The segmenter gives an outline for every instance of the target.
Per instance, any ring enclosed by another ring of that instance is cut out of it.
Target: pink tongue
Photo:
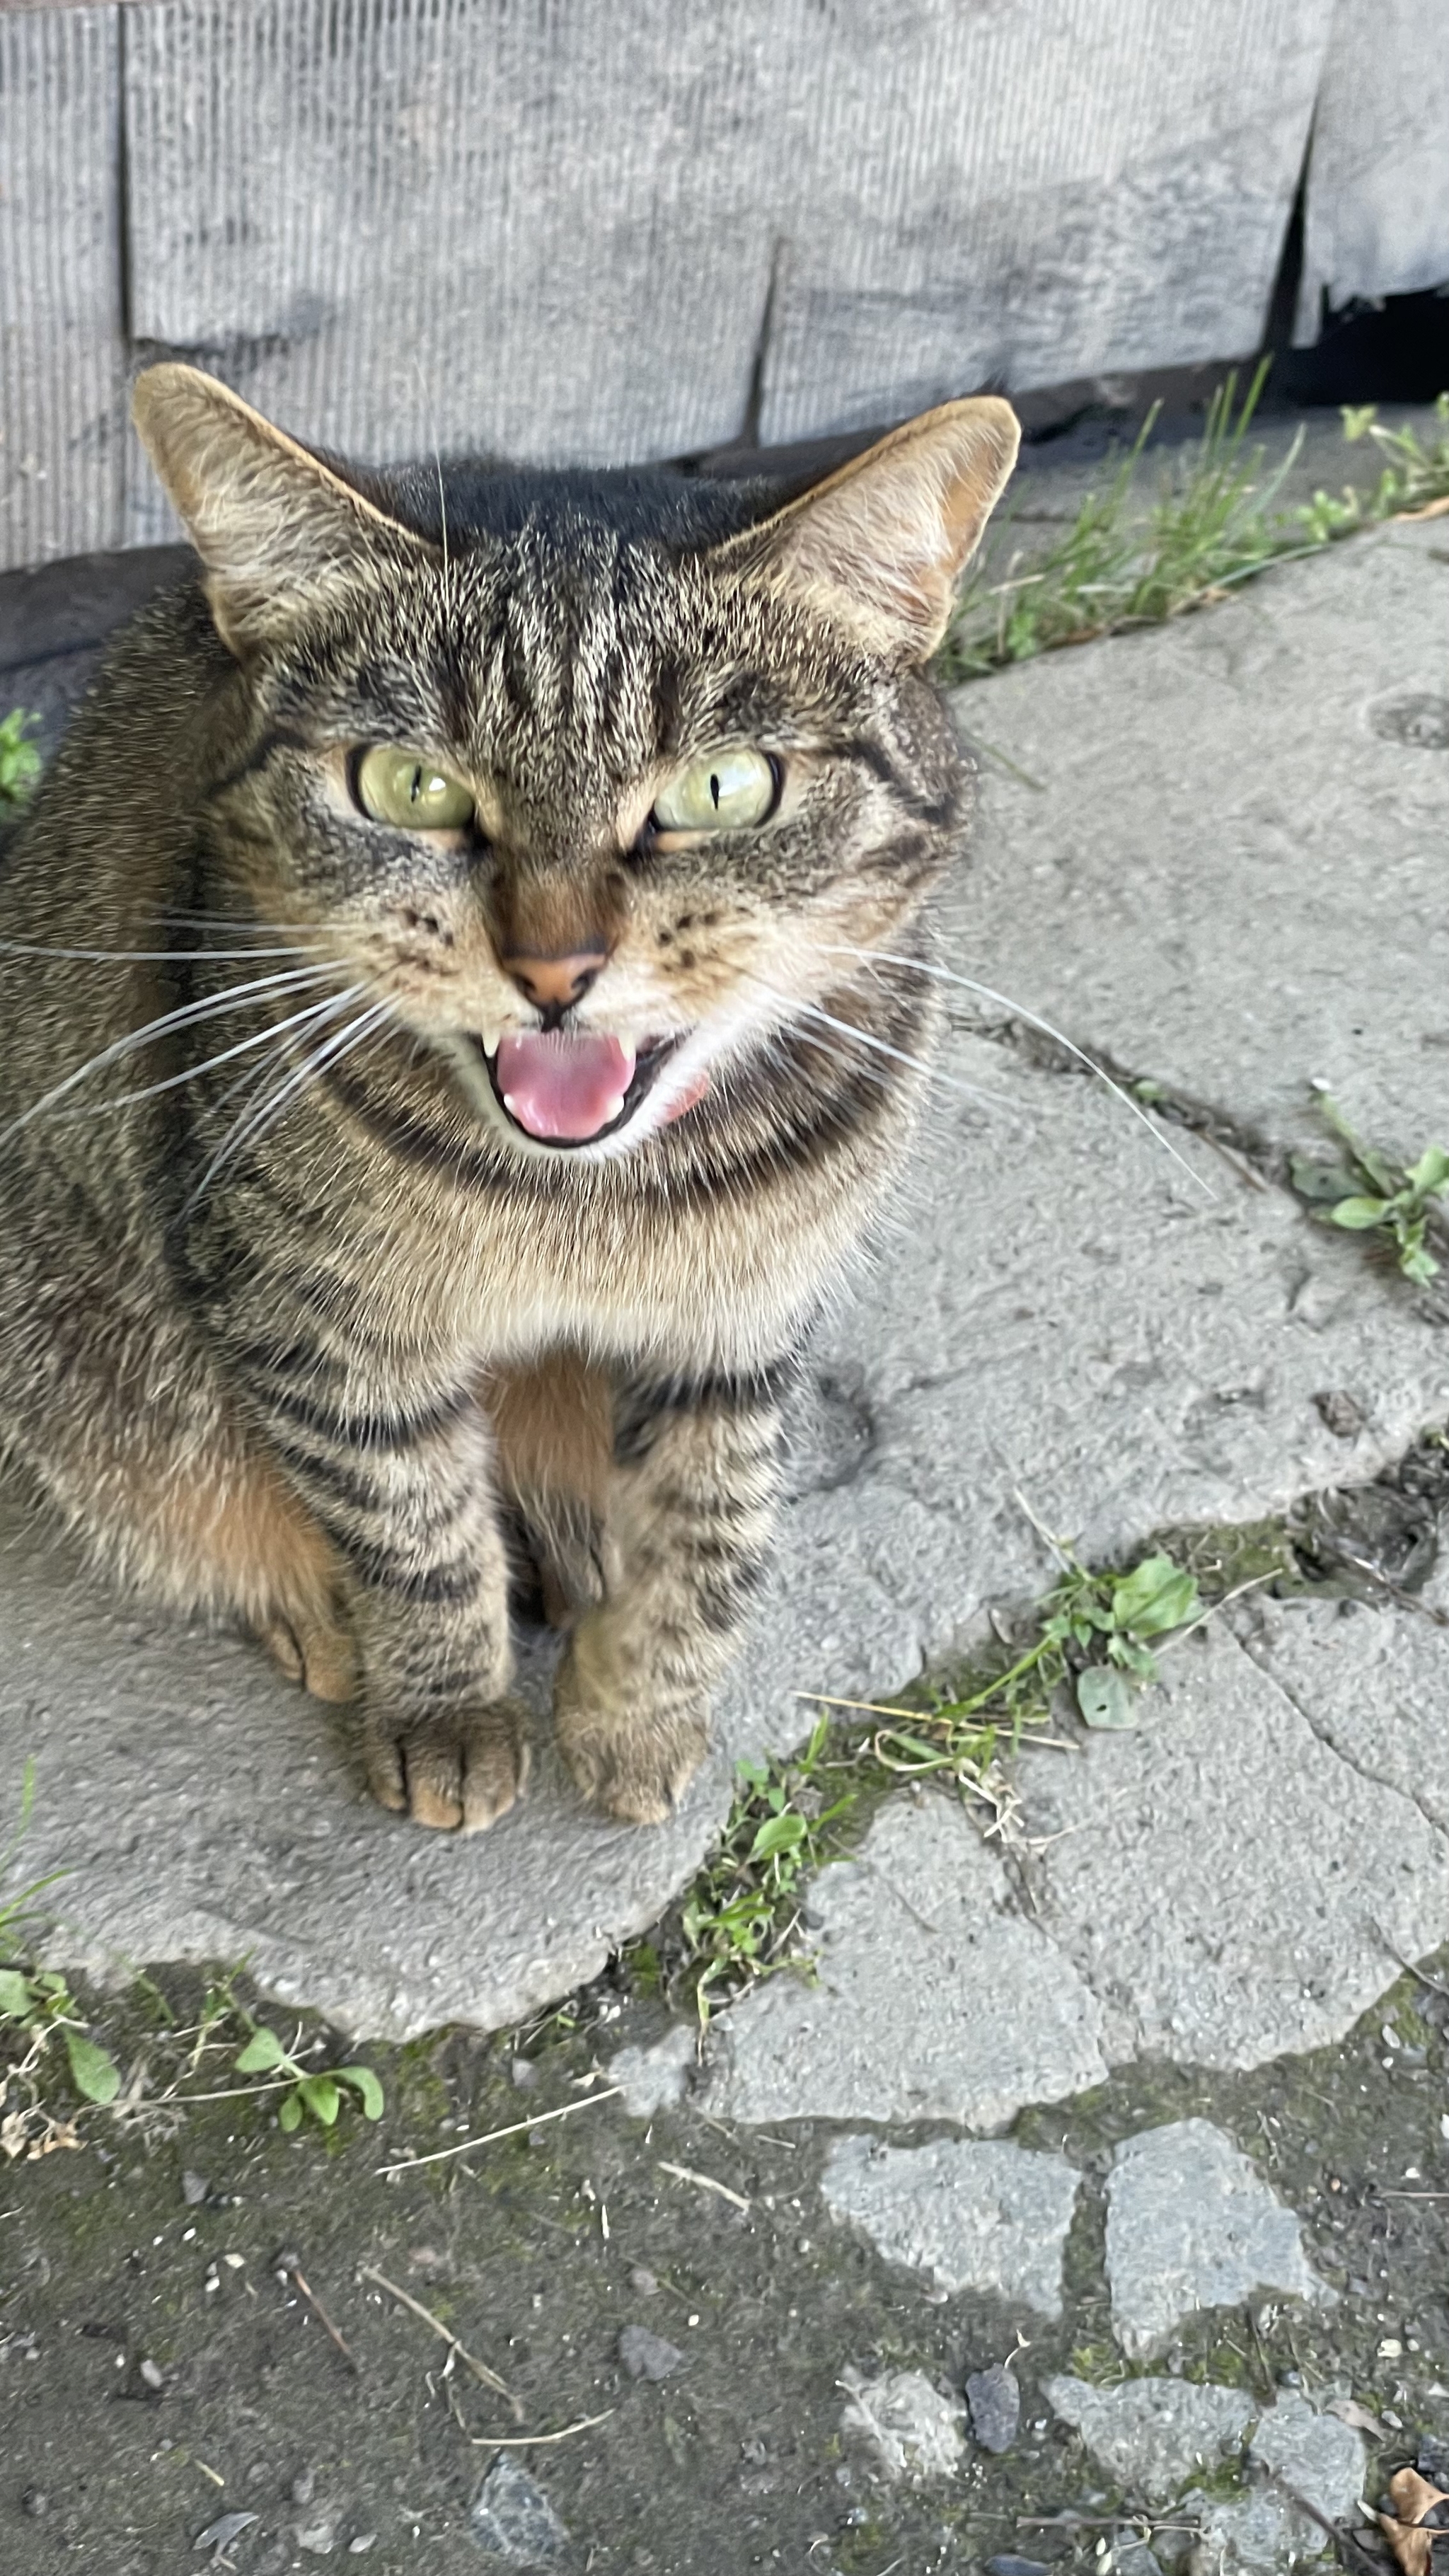
[[[503,1039],[497,1053],[497,1085],[508,1111],[522,1127],[538,1138],[579,1141],[591,1138],[618,1116],[635,1068],[635,1051],[611,1036],[571,1035],[559,1032],[522,1035]]]

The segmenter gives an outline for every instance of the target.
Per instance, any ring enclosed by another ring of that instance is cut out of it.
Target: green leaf
[[[37,2007],[40,1999],[35,1993],[29,1978],[24,1972],[16,1969],[0,1969],[0,2019],[28,2020]]]
[[[271,2071],[288,2065],[288,2055],[274,2031],[264,2024],[256,2029],[235,2060],[235,2071],[248,2074]]]
[[[1076,1694],[1081,1716],[1089,1727],[1106,1730],[1125,1730],[1135,1727],[1137,1719],[1130,1686],[1124,1674],[1111,1666],[1089,1666],[1077,1677]]]
[[[806,1819],[790,1809],[770,1815],[760,1826],[754,1838],[749,1855],[751,1861],[766,1859],[779,1853],[794,1851],[805,1838],[808,1830]]]
[[[1402,1272],[1417,1284],[1425,1284],[1438,1274],[1441,1265],[1424,1247],[1421,1241],[1405,1244],[1400,1254],[1399,1265]]]
[[[1391,1203],[1385,1198],[1365,1196],[1351,1196],[1335,1202],[1327,1211],[1329,1222],[1348,1230],[1369,1230],[1383,1223]]]
[[[1196,1582],[1192,1574],[1176,1566],[1168,1556],[1158,1554],[1148,1557],[1113,1587],[1112,1614],[1116,1626],[1137,1636],[1160,1635],[1183,1624],[1198,1614],[1201,1605]]]
[[[1142,1644],[1128,1632],[1118,1632],[1108,1641],[1108,1655],[1111,1662],[1148,1683],[1155,1682],[1158,1677],[1157,1661],[1149,1648]]]
[[[1421,1197],[1434,1196],[1449,1186],[1449,1152],[1438,1146],[1429,1146],[1405,1175],[1413,1190]]]
[[[296,2091],[322,2126],[331,2127],[337,2120],[341,2098],[336,2081],[328,2074],[302,2077]]]
[[[106,2052],[83,2034],[67,2026],[63,2033],[72,2076],[77,2089],[86,2100],[102,2106],[114,2100],[120,2088],[120,2073],[114,2062]]]
[[[366,2065],[349,2065],[336,2070],[337,2082],[351,2085],[360,2095],[363,2116],[371,2122],[381,2118],[384,2108],[383,2089],[374,2071]]]
[[[289,2133],[295,2132],[300,2126],[303,2116],[303,2106],[296,2092],[289,2092],[284,2097],[278,2109],[278,2122],[283,2131]]]
[[[1296,1154],[1290,1157],[1290,1175],[1293,1187],[1301,1197],[1314,1204],[1328,1204],[1352,1196],[1358,1187],[1354,1174],[1342,1163],[1330,1163]]]

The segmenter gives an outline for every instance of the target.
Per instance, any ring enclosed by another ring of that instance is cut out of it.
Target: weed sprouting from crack
[[[1135,1694],[1158,1678],[1157,1652],[1166,1636],[1187,1632],[1207,1615],[1195,1575],[1159,1552],[1124,1571],[1091,1571],[1060,1539],[1052,1539],[1063,1573],[1032,1614],[1025,1640],[1004,1664],[963,1675],[955,1688],[926,1688],[911,1703],[870,1705],[810,1694],[825,1711],[798,1752],[738,1764],[736,1794],[716,1852],[700,1871],[679,1910],[680,1982],[692,1995],[702,2023],[717,2006],[785,1966],[809,1966],[795,1943],[807,1875],[855,1840],[882,1795],[903,1781],[935,1780],[987,1816],[986,1833],[1009,1843],[1020,1840],[1019,1803],[1006,1765],[1030,1732],[1046,1728],[1057,1692],[1070,1683],[1079,1713],[1088,1727],[1118,1729],[1136,1724]]]
[[[1155,503],[1144,509],[1138,497],[1139,467],[1159,412],[1155,405],[1127,457],[1109,480],[1085,495],[1071,524],[1042,552],[1008,551],[1011,520],[967,584],[936,668],[946,684],[970,680],[1060,647],[1166,620],[1223,599],[1238,585],[1283,562],[1315,554],[1349,534],[1390,519],[1431,517],[1449,512],[1449,393],[1435,406],[1442,431],[1426,445],[1410,425],[1396,431],[1377,423],[1374,406],[1343,408],[1346,441],[1372,440],[1384,462],[1371,493],[1346,484],[1340,497],[1316,490],[1309,502],[1287,510],[1274,506],[1303,444],[1300,429],[1279,466],[1264,476],[1264,449],[1243,444],[1267,378],[1268,362],[1262,362],[1238,405],[1236,374],[1230,374],[1212,396],[1201,441],[1187,471],[1164,479]]]
[[[1317,1094],[1321,1115],[1344,1150],[1344,1158],[1332,1163],[1301,1155],[1290,1158],[1292,1185],[1322,1220],[1346,1230],[1374,1235],[1394,1245],[1398,1269],[1417,1285],[1427,1285],[1442,1268],[1429,1246],[1429,1237],[1437,1237],[1442,1249],[1449,1250],[1449,1150],[1430,1144],[1412,1165],[1404,1168],[1360,1139],[1331,1095]]]

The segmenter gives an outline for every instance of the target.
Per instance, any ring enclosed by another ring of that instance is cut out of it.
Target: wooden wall
[[[1376,293],[1449,275],[1449,162],[1435,87],[1449,95],[1441,0],[131,0],[19,9],[0,0],[0,564],[162,538],[173,529],[125,424],[126,387],[137,364],[172,349],[210,367],[302,435],[378,460],[440,446],[602,462],[684,454],[749,434],[772,443],[873,423],[991,380],[1011,388],[1248,352],[1257,344],[1312,126],[1305,316],[1315,328],[1319,294]]]

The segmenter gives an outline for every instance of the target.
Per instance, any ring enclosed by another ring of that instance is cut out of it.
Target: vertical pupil
[[[409,801],[414,804],[421,800],[423,789],[423,773],[420,764],[413,768],[409,785]]]
[[[720,803],[720,782],[717,773],[711,773],[710,782],[710,789],[713,805],[717,811]]]

